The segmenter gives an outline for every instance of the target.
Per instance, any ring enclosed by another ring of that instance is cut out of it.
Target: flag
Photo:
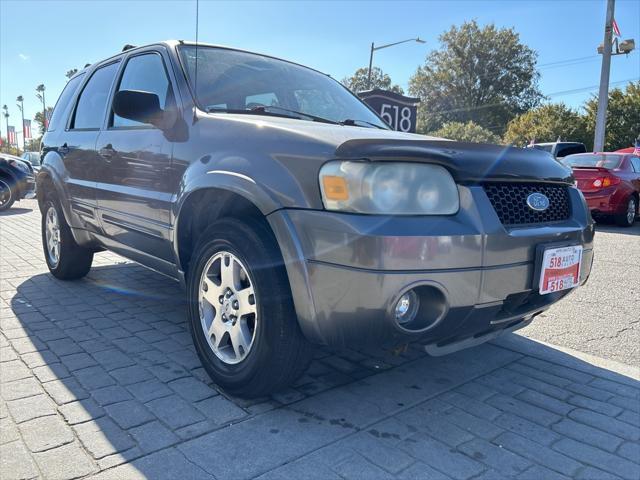
[[[24,133],[23,138],[25,139],[29,138],[28,139],[32,138],[31,129],[31,120],[24,120],[23,135]]]
[[[633,154],[638,155],[640,156],[640,138],[638,139],[636,139],[635,146],[634,151],[633,149]]]
[[[616,37],[621,37],[621,35],[620,30],[617,23],[615,19],[614,18],[612,22],[613,32]]]
[[[7,144],[12,145],[16,144],[16,140],[15,127],[13,126],[8,126],[7,137]]]

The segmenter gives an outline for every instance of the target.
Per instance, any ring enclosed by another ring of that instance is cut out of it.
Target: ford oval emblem
[[[527,204],[532,210],[540,212],[544,211],[550,206],[550,202],[547,196],[538,192],[536,192],[529,195],[526,200]]]

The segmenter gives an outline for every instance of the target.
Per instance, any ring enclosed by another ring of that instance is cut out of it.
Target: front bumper
[[[570,188],[572,215],[567,222],[508,229],[501,224],[482,187],[460,186],[461,209],[456,215],[444,217],[385,217],[302,210],[280,210],[270,215],[269,219],[282,250],[301,327],[307,338],[315,342],[340,347],[366,343],[394,343],[410,339],[419,339],[427,343],[445,344],[525,323],[569,292],[540,296],[534,283],[537,245],[546,244],[582,244],[584,248],[581,270],[581,284],[588,279],[592,261],[593,223],[580,192]],[[393,308],[402,294],[415,286],[442,293],[438,303],[444,302],[433,321],[418,331],[407,331],[394,321]]]
[[[36,188],[35,179],[32,174],[28,174],[22,179],[18,183],[18,192],[17,199],[31,199],[35,198],[36,194]]]

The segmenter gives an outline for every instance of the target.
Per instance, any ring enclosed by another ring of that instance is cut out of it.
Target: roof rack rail
[[[123,48],[122,47],[122,52],[132,49],[137,47],[134,45],[129,44],[125,44]]]

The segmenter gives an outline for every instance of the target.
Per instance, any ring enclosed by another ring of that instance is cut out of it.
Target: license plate
[[[579,283],[580,279],[580,270],[583,247],[581,246],[570,246],[566,247],[545,249],[542,261],[539,289],[540,294],[547,294],[576,287]]]

